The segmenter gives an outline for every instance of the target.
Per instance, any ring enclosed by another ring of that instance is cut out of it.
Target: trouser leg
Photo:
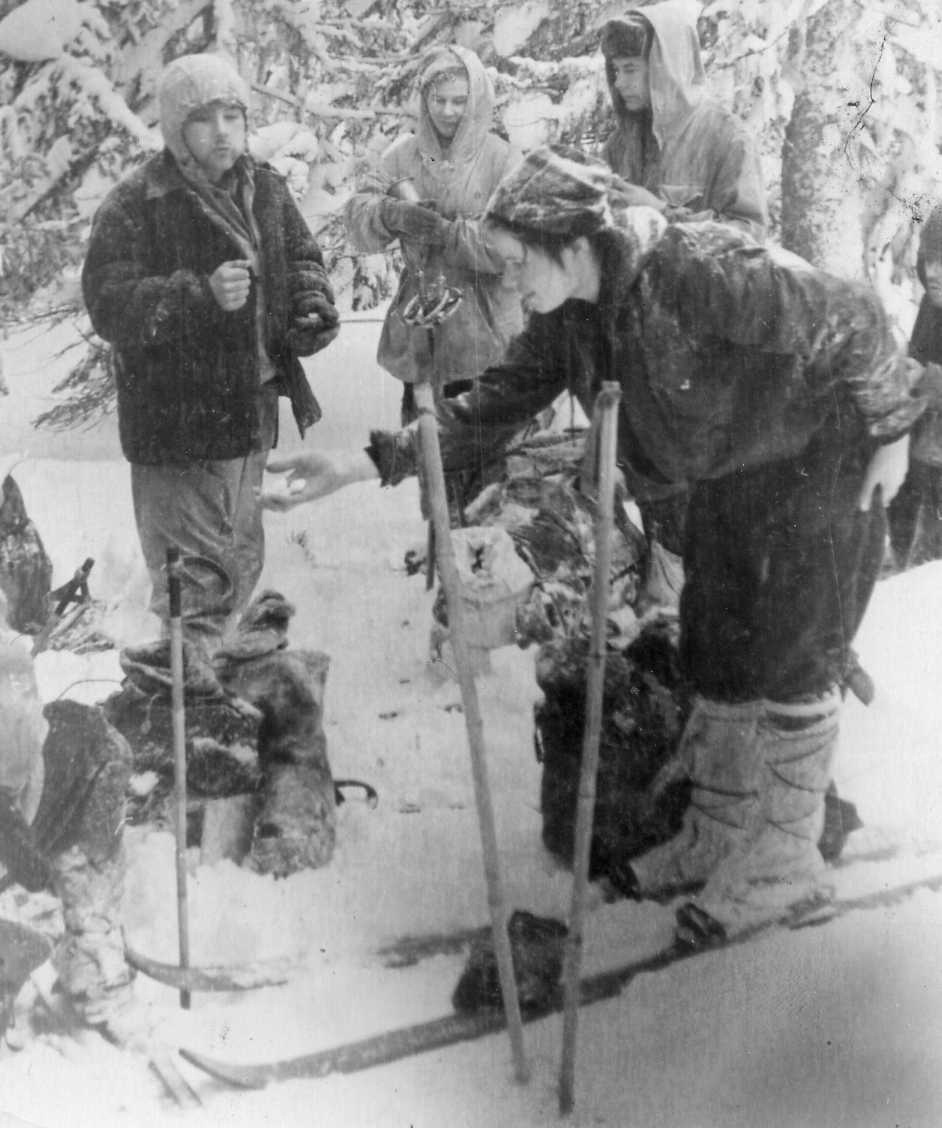
[[[274,390],[266,387],[259,392],[261,449],[238,459],[159,465],[131,464],[132,497],[140,542],[152,584],[151,609],[165,624],[169,617],[165,553],[173,545],[183,554],[202,556],[216,564],[229,578],[229,585],[207,570],[196,567],[185,571],[182,580],[182,620],[185,634],[214,648],[232,620],[248,603],[264,563],[264,532],[257,492],[262,483],[265,464],[277,430],[277,396]]]

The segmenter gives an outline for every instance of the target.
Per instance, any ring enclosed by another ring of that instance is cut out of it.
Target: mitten
[[[390,234],[414,243],[426,246],[445,246],[452,224],[423,205],[387,197],[381,201],[381,219]]]

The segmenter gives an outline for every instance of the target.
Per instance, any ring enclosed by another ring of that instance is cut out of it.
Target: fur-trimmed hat
[[[625,225],[618,214],[633,206],[633,188],[602,163],[571,149],[561,152],[549,146],[532,151],[500,181],[487,206],[485,217],[520,233],[528,232],[554,239],[574,239]],[[644,208],[653,215],[661,218],[653,208]]]
[[[650,51],[654,36],[654,30],[650,22],[639,12],[629,12],[622,18],[610,20],[603,25],[601,33],[600,48],[606,59],[641,57],[646,58]]]

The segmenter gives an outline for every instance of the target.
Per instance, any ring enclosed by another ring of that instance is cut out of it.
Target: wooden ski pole
[[[457,669],[469,746],[495,953],[517,1081],[524,1084],[530,1079],[523,1042],[523,1028],[507,926],[508,911],[502,884],[496,829],[487,769],[482,718],[472,668],[465,627],[465,616],[451,535],[447,498],[432,388],[426,381],[414,386],[419,418],[418,424],[435,539],[438,572],[446,600],[450,635]]]
[[[185,971],[190,965],[186,856],[187,822],[187,803],[184,680],[181,597],[181,559],[179,549],[171,546],[167,551],[171,675],[172,697],[171,697],[175,792],[174,817],[179,956],[179,966]],[[190,1009],[191,997],[189,989],[182,988],[179,993],[180,1004],[183,1009]]]
[[[599,477],[595,526],[595,563],[591,593],[591,628],[586,691],[586,711],[574,842],[573,885],[563,971],[564,989],[563,1037],[559,1085],[559,1108],[561,1116],[570,1113],[574,1105],[574,1084],[584,916],[595,800],[604,685],[608,601],[610,582],[611,546],[614,524],[614,497],[617,439],[617,411],[621,390],[618,382],[605,382],[596,400],[592,428],[597,438]]]

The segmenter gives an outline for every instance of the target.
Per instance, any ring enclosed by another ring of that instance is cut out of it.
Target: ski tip
[[[264,1088],[268,1081],[255,1066],[241,1066],[236,1063],[225,1062],[184,1047],[179,1047],[178,1052],[182,1059],[215,1079],[233,1086],[249,1089]]]

